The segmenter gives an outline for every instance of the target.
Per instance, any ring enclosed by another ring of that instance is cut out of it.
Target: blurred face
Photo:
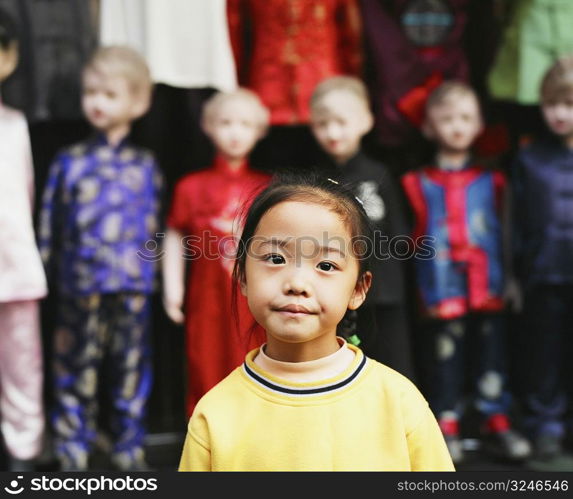
[[[82,106],[85,115],[90,124],[98,130],[107,133],[112,132],[116,129],[127,126],[136,117],[140,103],[130,88],[126,79],[120,76],[106,75],[93,71],[88,71],[84,74],[83,81]]]
[[[1,82],[8,78],[12,73],[16,67],[17,63],[18,56],[18,52],[16,43],[13,43],[6,48],[0,48],[0,82]]]
[[[364,102],[351,92],[342,90],[334,90],[324,95],[311,111],[311,128],[316,139],[325,152],[340,163],[345,162],[357,153],[360,147],[362,137],[369,131],[372,125],[372,117]]]
[[[437,142],[440,148],[453,152],[463,152],[470,148],[472,144],[481,131],[482,127],[481,117],[477,100],[473,96],[465,95],[453,97],[436,106],[429,109],[424,128],[424,132],[428,138]]]
[[[568,92],[562,95],[557,99],[546,99],[542,104],[542,111],[545,119],[550,129],[557,135],[564,138],[573,138],[573,90],[569,90]]]
[[[206,133],[210,137],[219,153],[230,160],[242,160],[249,154],[262,135],[260,123],[253,116],[253,105],[244,99],[237,98],[223,101],[216,110],[210,120],[206,125]]]
[[[289,354],[298,349],[312,352],[312,357],[317,358],[330,354],[338,348],[336,341],[336,328],[348,308],[355,309],[363,302],[367,289],[357,284],[359,264],[355,257],[348,252],[351,236],[346,226],[337,214],[325,207],[317,204],[289,201],[274,206],[262,217],[246,257],[246,281],[242,285],[242,292],[246,295],[250,309],[258,323],[267,331],[267,353],[281,360],[293,359]]]

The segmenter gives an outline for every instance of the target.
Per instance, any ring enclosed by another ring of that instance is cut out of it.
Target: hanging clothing
[[[424,103],[430,92],[444,80],[455,78],[466,82],[469,78],[469,69],[463,41],[467,19],[467,0],[360,0],[366,49],[368,56],[365,78],[369,87],[376,119],[376,137],[381,145],[392,147],[404,145],[417,135],[423,115]]]
[[[101,0],[100,15],[100,40],[102,44],[126,44],[136,49],[146,58],[154,82],[181,88],[199,88],[210,87],[225,91],[230,91],[236,88],[236,72],[230,42],[226,17],[226,0],[170,0],[167,6],[164,0]]]
[[[74,0],[0,0],[0,6],[9,12],[19,27],[19,63],[14,73],[2,86],[2,95],[5,102],[23,111],[31,124],[42,121],[82,119],[81,102],[81,72],[97,43],[93,15],[90,2]]]
[[[222,157],[217,156],[212,167],[185,175],[176,185],[167,225],[184,235],[185,258],[189,261],[185,315],[187,366],[188,375],[186,401],[187,413],[189,417],[201,396],[238,366],[250,349],[261,344],[265,337],[264,332],[260,326],[253,327],[255,322],[248,308],[246,300],[237,288],[238,318],[233,315],[232,274],[239,228],[237,216],[259,189],[265,186],[269,179],[268,175],[252,170],[245,161],[236,171]]]
[[[240,83],[256,92],[270,111],[272,125],[291,125],[309,123],[309,99],[316,85],[325,78],[339,74],[360,75],[362,66],[361,20],[356,0],[228,0],[228,19],[234,56]]]
[[[540,84],[545,73],[558,57],[573,53],[573,2],[566,0],[514,0],[508,4],[509,11],[508,18],[492,67],[488,76],[488,87],[491,96],[497,99],[511,101],[523,105],[534,105],[539,103]]]

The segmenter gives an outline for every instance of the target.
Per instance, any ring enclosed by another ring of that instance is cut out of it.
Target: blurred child
[[[35,239],[32,217],[34,197],[34,171],[27,123],[23,113],[5,106],[0,102],[0,326],[0,404],[2,437],[9,457],[8,469],[12,471],[34,471],[34,460],[42,449],[42,439],[44,427],[44,412],[42,396],[43,372],[38,300],[47,294],[46,280]],[[0,9],[0,83],[8,78],[18,64],[18,43],[15,25],[4,11]]]
[[[233,274],[255,319],[266,332],[266,343],[248,353],[243,363],[200,400],[190,420],[179,469],[185,471],[453,471],[453,465],[435,418],[421,394],[409,380],[395,371],[365,356],[360,349],[337,335],[337,327],[347,311],[357,309],[365,300],[371,281],[368,256],[372,246],[372,229],[367,215],[352,191],[336,181],[322,177],[306,176],[302,178],[279,178],[254,200],[246,216]],[[360,237],[361,245],[353,244]]]
[[[110,400],[110,429],[113,438],[112,463],[121,470],[144,469],[144,422],[147,400],[152,386],[149,335],[151,294],[154,290],[155,256],[147,254],[159,228],[162,175],[151,153],[131,144],[128,138],[132,123],[146,112],[150,103],[152,85],[145,61],[134,51],[125,47],[111,46],[98,49],[84,69],[82,103],[85,116],[95,130],[93,136],[60,152],[51,166],[44,194],[40,223],[40,245],[52,290],[58,295],[58,317],[54,335],[54,405],[51,420],[55,437],[55,451],[63,470],[84,470],[97,432],[98,386],[104,388]]]
[[[414,372],[411,351],[409,324],[407,318],[405,291],[404,260],[391,254],[393,246],[398,240],[395,236],[407,236],[408,232],[400,191],[390,171],[381,163],[369,157],[362,151],[361,141],[374,125],[367,91],[363,82],[357,78],[348,76],[336,76],[325,80],[316,87],[311,98],[311,128],[316,139],[328,157],[325,167],[327,175],[353,186],[356,194],[364,203],[365,210],[375,227],[376,249],[372,263],[374,271],[372,286],[364,305],[355,312],[355,334],[364,353],[414,380]]]
[[[511,401],[507,383],[504,313],[505,271],[504,221],[506,179],[501,172],[487,169],[475,163],[470,149],[483,126],[477,95],[468,85],[457,82],[446,82],[434,90],[427,101],[424,134],[437,145],[435,163],[405,175],[402,180],[415,217],[414,237],[427,236],[432,238],[435,255],[431,258],[416,257],[415,264],[420,301],[424,317],[428,320],[425,334],[430,345],[427,351],[430,373],[427,390],[430,404],[439,421],[454,462],[460,462],[463,457],[459,425],[464,409],[466,372],[471,372],[473,394],[476,408],[483,418],[482,433],[486,449],[511,459],[525,459],[530,453],[530,443],[511,427],[508,415]]]
[[[524,398],[526,427],[533,439],[536,457],[551,458],[559,455],[563,449],[563,442],[568,432],[573,443],[573,373],[572,368],[573,338],[569,329],[573,305],[573,55],[559,60],[546,72],[541,85],[541,108],[550,132],[547,137],[539,137],[518,152],[513,169],[515,207],[514,219],[518,276],[523,290],[524,299],[523,326],[525,350],[522,357]]]
[[[261,343],[263,337],[261,331],[252,328],[254,321],[244,301],[239,304],[239,326],[231,315],[232,282],[231,276],[239,228],[235,221],[237,215],[255,190],[263,187],[268,181],[268,176],[249,167],[248,155],[265,132],[268,124],[268,112],[254,93],[244,88],[232,92],[215,94],[205,104],[202,117],[202,127],[213,143],[217,152],[213,165],[206,169],[186,175],[176,185],[170,213],[168,217],[163,270],[164,284],[164,304],[167,315],[177,324],[185,323],[186,337],[187,377],[186,410],[189,417],[200,397],[242,362],[246,352]]]

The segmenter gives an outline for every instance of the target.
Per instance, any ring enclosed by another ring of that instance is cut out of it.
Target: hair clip
[[[360,203],[360,205],[364,206],[364,204],[362,200],[356,196],[355,195],[355,199]]]
[[[327,178],[327,180],[337,185],[339,185],[339,182],[336,181],[330,178]]]

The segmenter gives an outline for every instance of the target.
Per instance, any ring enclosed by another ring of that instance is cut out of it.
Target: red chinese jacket
[[[309,119],[309,100],[315,86],[323,79],[338,74],[360,75],[362,61],[361,20],[357,0],[228,0],[227,7],[230,35],[240,84],[256,92],[271,112],[271,125],[306,124]]]

